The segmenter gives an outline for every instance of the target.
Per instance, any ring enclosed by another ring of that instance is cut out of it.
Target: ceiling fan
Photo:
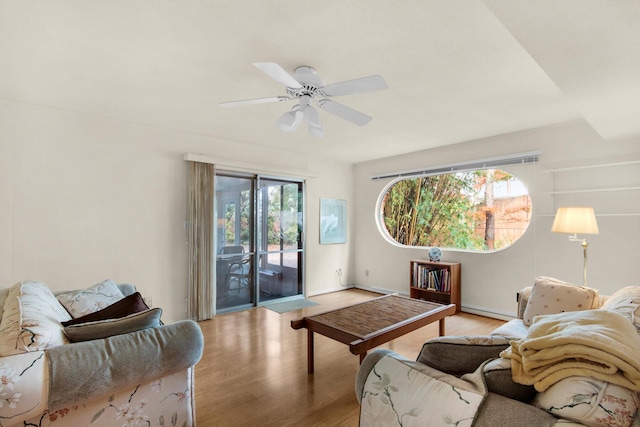
[[[383,78],[377,75],[326,85],[313,67],[301,66],[296,68],[293,75],[284,70],[279,64],[267,62],[257,62],[252,64],[270,77],[285,86],[288,96],[280,96],[264,98],[225,102],[218,104],[225,107],[286,101],[296,99],[300,102],[288,112],[282,115],[276,122],[276,126],[284,132],[296,131],[302,122],[307,123],[309,132],[314,136],[321,137],[324,133],[317,109],[312,106],[312,102],[319,108],[357,125],[362,126],[371,121],[372,117],[327,98],[332,97],[386,89],[387,85]]]

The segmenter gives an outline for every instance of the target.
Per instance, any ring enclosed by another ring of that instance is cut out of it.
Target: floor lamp
[[[551,231],[561,233],[570,233],[569,240],[575,242],[580,242],[583,248],[584,257],[583,276],[583,286],[587,287],[587,249],[588,245],[586,239],[581,239],[576,236],[579,234],[598,234],[599,232],[593,208],[589,207],[560,207],[557,211],[554,220]]]

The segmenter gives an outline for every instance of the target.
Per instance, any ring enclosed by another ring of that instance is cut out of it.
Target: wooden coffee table
[[[439,333],[441,337],[445,332],[445,317],[455,314],[456,310],[456,304],[444,305],[410,298],[397,295],[386,295],[372,300],[319,314],[308,316],[291,321],[292,328],[297,330],[305,327],[308,331],[308,374],[314,373],[314,332],[325,336],[348,345],[351,352],[360,356],[360,364],[366,355],[368,350],[439,320]]]

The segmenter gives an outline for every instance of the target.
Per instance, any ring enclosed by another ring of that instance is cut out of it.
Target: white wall
[[[194,153],[255,163],[280,171],[289,169],[313,171],[318,177],[307,179],[307,293],[317,293],[340,287],[334,272],[339,267],[349,275],[350,245],[319,246],[318,238],[319,197],[345,198],[352,205],[352,165],[312,159],[285,153],[264,152],[238,143],[226,143],[210,138],[27,104],[1,101],[0,110],[0,287],[7,287],[20,280],[29,278],[43,281],[55,291],[84,288],[106,279],[136,284],[143,296],[152,298],[153,305],[163,307],[163,320],[170,321],[184,318],[187,293],[187,263],[185,226],[186,210],[186,166],[183,153]],[[349,226],[350,240],[354,229]]]
[[[640,190],[578,193],[565,195],[550,195],[552,191],[569,189],[574,190],[640,186],[640,164],[611,168],[597,168],[558,173],[547,171],[562,167],[599,164],[640,159],[640,139],[606,143],[586,124],[582,121],[516,133],[355,165],[356,209],[358,216],[355,236],[353,272],[355,284],[359,287],[409,294],[409,259],[428,259],[426,250],[394,246],[384,239],[378,230],[375,219],[376,202],[388,180],[372,181],[374,175],[536,150],[541,150],[540,162],[533,166],[523,165],[504,169],[515,174],[528,186],[533,202],[533,219],[524,236],[508,249],[493,253],[475,253],[444,251],[443,261],[462,262],[462,305],[465,310],[509,316],[515,314],[515,294],[518,289],[531,284],[537,275],[550,276],[582,285],[582,249],[579,243],[568,242],[568,235],[549,232],[557,206],[588,205],[595,207],[600,235],[586,236],[589,244],[588,284],[606,295],[625,285],[640,285],[635,265],[640,248]]]
[[[306,290],[308,296],[339,290],[352,285],[352,250],[358,216],[353,203],[353,166],[349,164],[339,164],[322,160],[316,160],[311,163],[313,167],[321,171],[317,179],[308,179],[306,188],[307,192],[306,257]],[[319,229],[320,197],[347,200],[347,244],[319,245]],[[339,268],[342,272],[342,278],[336,272]]]
[[[134,284],[164,310],[163,319],[170,321],[185,318],[186,278],[186,250],[184,226],[186,207],[186,167],[182,157],[187,152],[262,164],[276,170],[310,170],[318,176],[307,180],[306,262],[306,287],[308,296],[343,288],[335,270],[343,269],[342,283],[408,294],[409,258],[427,258],[424,250],[395,247],[382,238],[375,224],[375,203],[386,182],[369,179],[376,174],[540,149],[542,153],[538,166],[520,176],[531,188],[534,205],[534,220],[523,238],[507,250],[487,255],[445,251],[444,260],[462,262],[462,306],[512,315],[516,290],[531,283],[535,275],[549,275],[580,284],[583,261],[579,245],[549,231],[556,207],[571,201],[593,204],[597,214],[640,213],[638,191],[594,193],[578,196],[551,196],[547,192],[563,187],[640,186],[638,167],[623,169],[617,173],[607,168],[559,174],[544,171],[553,168],[640,158],[640,140],[604,143],[584,122],[572,123],[355,165],[303,158],[294,154],[265,152],[237,143],[227,143],[210,138],[26,104],[2,101],[0,105],[0,286],[7,287],[20,280],[30,278],[44,281],[55,290],[83,288],[107,278]],[[589,269],[590,285],[607,294],[624,285],[639,284],[634,263],[640,250],[640,215],[598,216],[600,235],[588,236],[590,260]],[[347,245],[318,245],[319,198],[324,197],[346,199],[349,219]]]

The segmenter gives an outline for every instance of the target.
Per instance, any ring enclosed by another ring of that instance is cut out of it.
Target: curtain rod
[[[373,176],[371,180],[418,176],[428,176],[483,169],[492,168],[500,166],[531,163],[537,162],[541,151],[532,151],[521,153],[495,157],[484,159],[449,164],[432,167],[425,169],[420,169],[397,172]]]
[[[199,154],[185,153],[183,157],[184,161],[193,161],[205,163],[215,164],[217,168],[241,172],[259,173],[283,176],[303,178],[317,178],[319,174],[318,171],[289,169],[281,169],[262,164],[220,158]]]

